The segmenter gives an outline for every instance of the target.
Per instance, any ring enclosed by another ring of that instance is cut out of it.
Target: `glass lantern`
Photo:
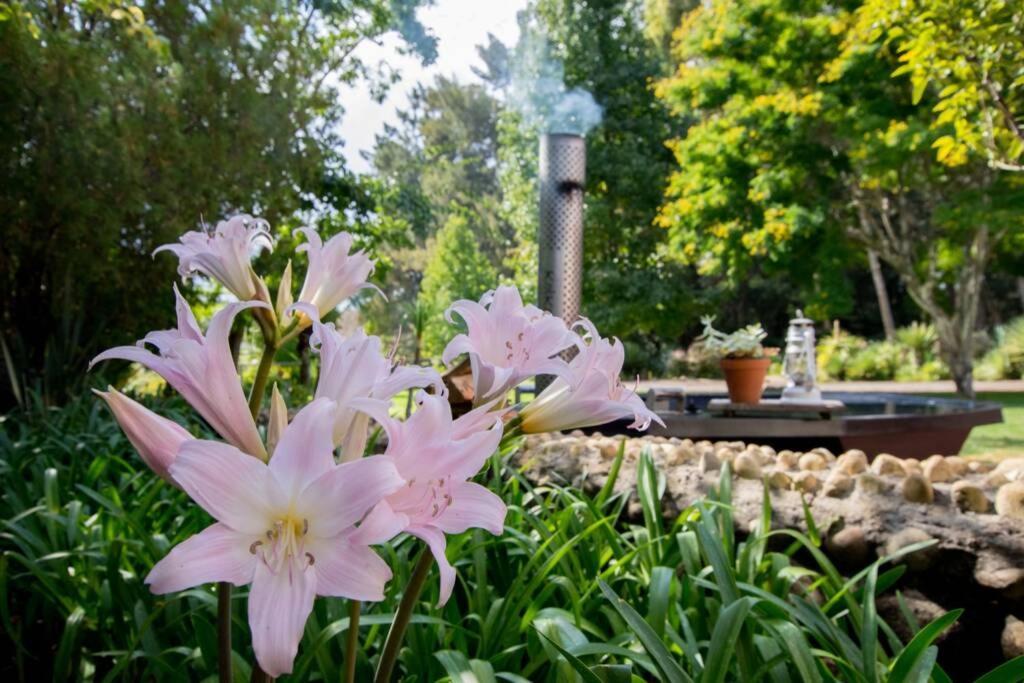
[[[789,326],[787,331],[783,370],[787,378],[787,385],[782,394],[782,400],[789,402],[820,402],[822,399],[820,391],[816,388],[816,362],[814,322],[804,316],[801,310],[797,310],[795,318],[789,321]]]

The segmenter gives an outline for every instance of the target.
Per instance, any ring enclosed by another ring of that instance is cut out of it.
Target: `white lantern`
[[[782,400],[788,402],[822,402],[821,394],[816,385],[816,362],[814,322],[803,316],[802,310],[797,310],[796,317],[790,321],[787,333],[783,369],[788,381],[782,395]]]

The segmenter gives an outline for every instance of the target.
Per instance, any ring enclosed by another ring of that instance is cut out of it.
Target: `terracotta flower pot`
[[[760,400],[763,390],[764,383],[771,360],[768,356],[760,358],[723,358],[720,362],[725,375],[730,401],[736,403],[757,404]]]

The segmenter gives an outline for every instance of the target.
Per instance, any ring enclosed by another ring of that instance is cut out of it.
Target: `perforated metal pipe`
[[[539,169],[539,210],[538,247],[539,259],[538,282],[538,303],[541,308],[561,317],[568,323],[573,323],[579,315],[581,302],[583,259],[583,197],[586,159],[584,139],[580,136],[571,134],[543,134],[540,138]]]

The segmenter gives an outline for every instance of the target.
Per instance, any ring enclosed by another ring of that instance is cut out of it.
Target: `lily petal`
[[[471,482],[464,482],[455,487],[452,495],[453,501],[433,524],[446,533],[453,534],[461,533],[470,528],[482,528],[495,535],[500,535],[503,531],[507,508],[501,498],[481,485]]]
[[[413,529],[408,529],[409,533],[426,542],[438,565],[440,580],[440,594],[438,607],[445,605],[450,598],[455,584],[456,573],[454,568],[446,558],[446,539],[444,533],[436,529],[428,527],[418,527]]]
[[[254,554],[248,552],[252,537],[238,532],[221,523],[216,523],[174,547],[164,558],[155,565],[144,581],[154,593],[161,594],[178,591],[203,584],[223,581],[238,586],[245,585],[252,580],[257,560]]]
[[[373,456],[335,466],[308,485],[296,499],[295,503],[302,512],[303,517],[309,520],[309,534],[319,538],[327,538],[335,536],[362,519],[368,511],[387,495],[399,489],[404,483],[397,470],[392,459],[386,456]]]
[[[392,578],[392,571],[384,560],[365,544],[356,543],[349,539],[342,538],[329,542],[319,541],[311,547],[315,560],[314,568],[317,573],[317,592],[321,595],[368,601],[381,601],[384,597],[385,584]]]
[[[281,435],[269,464],[269,468],[286,494],[293,497],[310,483],[331,470],[334,466],[332,434],[336,404],[328,399],[317,399],[302,408]]]
[[[271,676],[276,677],[291,672],[307,619],[312,610],[317,587],[317,572],[297,559],[291,562],[291,566],[274,573],[263,562],[257,563],[248,603],[248,616],[256,658],[262,669]]]
[[[170,469],[171,476],[189,495],[194,501],[215,518],[237,531],[257,535],[267,531],[272,521],[274,508],[283,506],[284,495],[267,466],[262,462],[243,453],[233,446],[219,442],[204,440],[195,440],[184,443]]]

